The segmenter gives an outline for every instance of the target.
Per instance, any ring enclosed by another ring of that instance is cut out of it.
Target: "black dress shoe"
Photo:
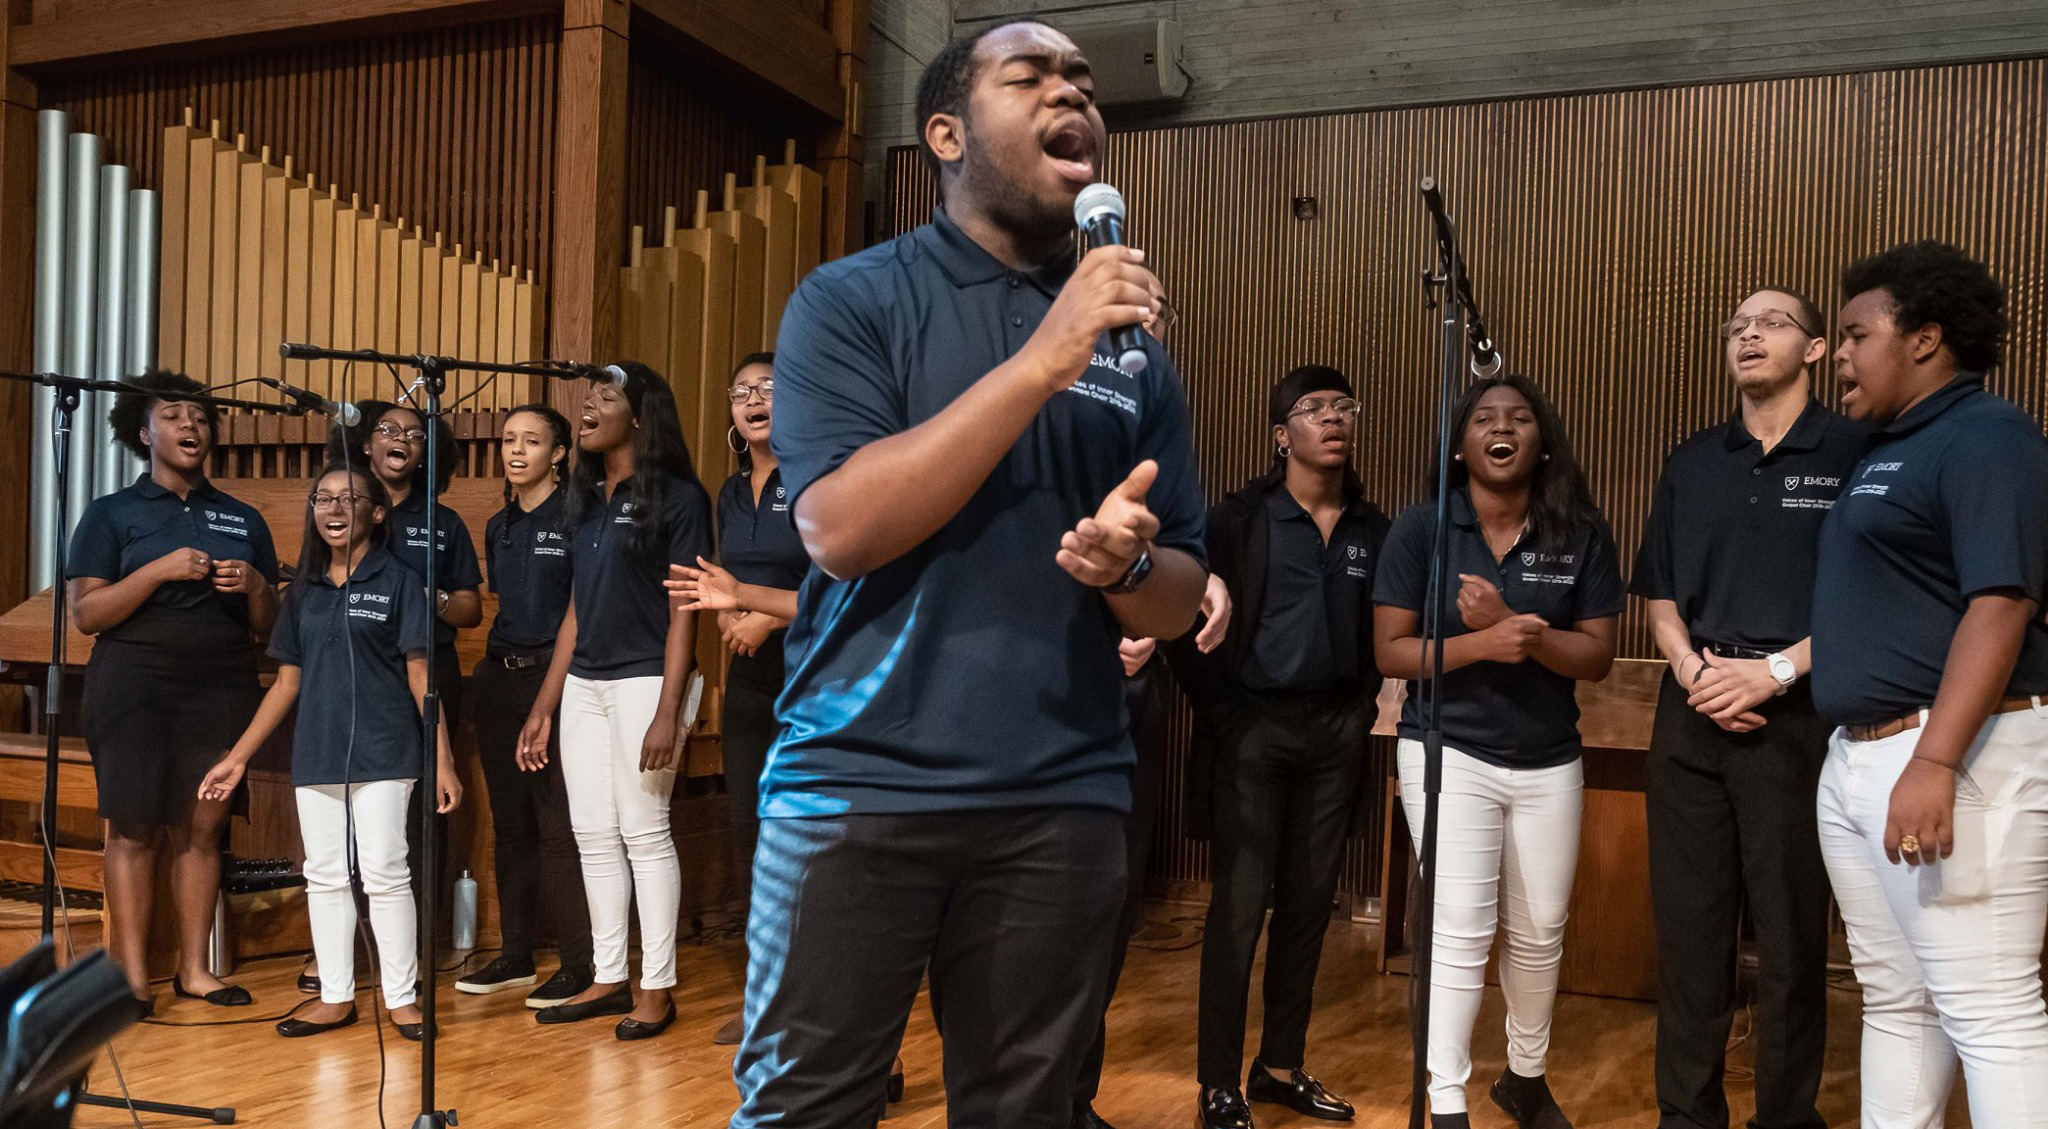
[[[298,1038],[311,1036],[350,1026],[356,1023],[358,1018],[357,1010],[352,1006],[342,1018],[331,1022],[324,1023],[293,1018],[285,1019],[277,1024],[276,1029],[279,1035],[288,1038]]]
[[[902,1102],[905,1096],[906,1082],[904,1071],[900,1069],[894,1069],[888,1076],[885,1096],[887,1104],[894,1104]]]
[[[633,997],[629,983],[621,982],[616,988],[602,996],[582,1003],[567,1003],[540,1009],[535,1014],[537,1022],[544,1024],[565,1024],[603,1016],[629,1014],[633,1008]]]
[[[1104,1119],[1092,1109],[1092,1104],[1084,1104],[1074,1112],[1071,1124],[1071,1129],[1116,1129],[1113,1125]]]
[[[394,1026],[400,1036],[405,1039],[416,1043],[422,1041],[424,1022],[418,1023],[406,1023],[394,1021]],[[438,1023],[434,1028],[437,1038],[439,1035]]]
[[[1519,1129],[1572,1129],[1572,1124],[1554,1100],[1544,1075],[1525,1077],[1506,1069],[1489,1090],[1489,1095],[1498,1106],[1518,1123]]]
[[[1204,1090],[1198,1112],[1198,1129],[1254,1129],[1254,1123],[1243,1094],[1234,1087]]]
[[[1355,1109],[1351,1103],[1327,1090],[1317,1079],[1298,1068],[1291,1071],[1289,1081],[1283,1082],[1273,1077],[1259,1060],[1254,1059],[1249,1073],[1245,1094],[1250,1101],[1280,1104],[1305,1116],[1326,1120],[1347,1121],[1354,1119]]]
[[[145,1020],[154,1016],[155,1002],[153,995],[134,998],[138,1020]]]
[[[620,1021],[615,1028],[615,1037],[623,1042],[653,1038],[665,1032],[675,1021],[678,1012],[671,998],[663,1015],[658,1021],[645,1022],[628,1017]]]
[[[175,996],[182,998],[198,999],[215,1006],[228,1007],[246,1006],[254,1003],[251,995],[244,987],[229,985],[204,994],[188,991],[182,984],[181,979],[174,977],[173,984]]]

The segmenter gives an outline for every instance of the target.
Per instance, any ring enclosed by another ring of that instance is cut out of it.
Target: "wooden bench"
[[[43,801],[46,772],[46,744],[43,736],[8,733],[0,735],[0,800],[40,805]],[[61,740],[57,794],[59,808],[92,811],[97,807],[95,778],[82,739],[68,738]],[[103,889],[101,852],[60,846],[56,850],[60,883],[67,888],[98,891]],[[40,843],[0,840],[0,880],[41,883],[44,861]]]

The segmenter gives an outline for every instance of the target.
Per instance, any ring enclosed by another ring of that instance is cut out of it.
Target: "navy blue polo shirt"
[[[1162,523],[1156,543],[1202,558],[1202,509],[1181,379],[1162,347],[1148,341],[1149,365],[1136,377],[1117,368],[1106,337],[1076,385],[1049,400],[957,515],[905,555],[851,581],[810,573],[786,642],[789,674],[776,711],[783,725],[761,780],[761,815],[779,817],[1082,805],[1128,811],[1134,755],[1125,720],[1117,622],[1104,595],[1075,580],[1054,562],[1060,539],[1147,457],[1161,466],[1147,503]],[[1012,271],[972,241],[940,210],[926,227],[813,271],[790,301],[777,342],[774,447],[791,502],[861,448],[929,420],[1026,344],[1075,266],[1071,256],[1032,273]]]
[[[471,534],[461,516],[446,505],[436,503],[436,541],[440,545],[431,562],[435,588],[452,593],[481,587],[484,580]],[[391,552],[422,578],[430,573],[426,535],[426,491],[415,488],[404,501],[394,504],[385,520],[391,535]],[[436,650],[452,654],[458,630],[435,615],[434,630]]]
[[[2039,602],[2048,588],[2048,444],[2038,423],[2013,404],[1984,390],[1980,375],[1964,374],[1913,407],[1876,435],[1821,531],[1813,627],[1813,693],[1819,714],[1837,724],[1868,724],[1905,716],[1933,704],[1956,629],[1971,597],[1998,589],[2014,589]],[[2029,622],[2006,697],[2048,693],[2048,630],[2038,616]]]
[[[566,489],[558,488],[531,511],[523,510],[515,498],[487,521],[485,552],[489,582],[498,602],[488,639],[488,653],[493,657],[552,648],[571,597],[570,531],[565,522]]]
[[[1378,525],[1347,505],[1326,543],[1312,516],[1302,508],[1283,483],[1269,493],[1265,505],[1270,540],[1266,584],[1243,681],[1251,691],[1317,692],[1354,689],[1359,683],[1359,609],[1371,597],[1375,567],[1385,530],[1385,518],[1370,510]]]
[[[1820,527],[1869,441],[1870,430],[1810,400],[1792,427],[1768,453],[1735,413],[1725,424],[1700,430],[1673,450],[1658,481],[1644,537],[1635,560],[1630,592],[1645,599],[1674,601],[1695,645],[1721,644],[1774,653],[1810,636],[1814,576]]]
[[[670,612],[664,581],[671,563],[695,565],[698,557],[712,555],[709,501],[700,485],[671,475],[663,480],[657,515],[636,512],[631,477],[618,483],[608,501],[594,499],[586,506],[572,543],[573,590],[578,621],[570,674],[599,681],[662,675]],[[634,552],[629,541],[634,527],[645,520],[659,521],[661,551],[644,557]]]
[[[70,536],[65,570],[69,578],[100,578],[114,583],[177,549],[196,548],[216,560],[244,560],[271,584],[278,583],[278,563],[271,534],[261,512],[203,481],[183,499],[144,473],[130,486],[91,501]],[[195,631],[203,638],[246,636],[250,630],[247,596],[223,594],[207,579],[161,584],[129,618],[101,633],[101,639],[173,644],[195,643]]]
[[[1537,552],[1524,538],[1496,562],[1476,519],[1467,492],[1460,488],[1450,497],[1449,566],[1444,584],[1441,620],[1447,639],[1469,633],[1456,607],[1460,573],[1490,578],[1512,612],[1540,614],[1552,627],[1569,630],[1578,622],[1618,615],[1626,601],[1615,547],[1604,519],[1575,530],[1560,553]],[[1567,764],[1581,755],[1575,681],[1529,658],[1515,664],[1481,661],[1445,673],[1440,714],[1444,744],[1489,763],[1512,768],[1541,768]],[[1435,502],[1425,502],[1406,509],[1395,521],[1386,541],[1376,584],[1375,603],[1423,613],[1435,527]],[[1423,740],[1419,684],[1411,680],[1398,731],[1403,738]]]
[[[735,473],[724,482],[717,501],[719,563],[743,584],[793,591],[799,588],[811,564],[808,554],[795,528],[780,466],[770,471],[757,506],[748,473]]]
[[[284,594],[268,652],[278,663],[302,668],[293,749],[293,780],[295,787],[416,778],[421,768],[422,734],[420,715],[407,675],[407,658],[426,655],[431,647],[433,614],[420,576],[381,547],[372,547],[343,586],[335,587],[326,572],[297,578]]]

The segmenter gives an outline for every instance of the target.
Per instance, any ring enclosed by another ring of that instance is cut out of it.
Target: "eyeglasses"
[[[413,444],[423,443],[428,435],[423,428],[404,428],[392,423],[378,423],[373,429],[375,434],[388,440],[401,441]]]
[[[729,399],[736,404],[745,403],[757,392],[763,402],[773,403],[774,380],[768,379],[755,384],[734,384],[729,389]]]
[[[1792,315],[1783,311],[1772,309],[1749,315],[1737,315],[1721,327],[1721,333],[1724,339],[1734,339],[1740,337],[1754,324],[1765,333],[1778,333],[1795,328],[1808,337],[1818,336]]]
[[[313,509],[352,508],[356,503],[369,501],[370,497],[365,494],[348,492],[340,494],[332,495],[317,492],[311,496],[311,504]]]
[[[1360,403],[1354,399],[1345,397],[1329,401],[1318,398],[1311,398],[1300,401],[1288,415],[1290,419],[1296,416],[1317,417],[1328,411],[1334,411],[1346,419],[1354,419],[1362,409]]]

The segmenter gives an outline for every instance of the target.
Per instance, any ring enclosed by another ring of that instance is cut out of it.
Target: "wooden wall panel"
[[[135,167],[138,185],[155,186],[177,165],[162,153],[163,131],[194,107],[199,127],[220,120],[230,139],[241,133],[293,158],[295,170],[317,173],[320,185],[338,184],[429,232],[441,231],[473,252],[548,277],[559,18],[546,16],[185,61],[153,62],[119,69],[48,75],[41,85],[44,106],[69,111],[74,129],[105,137],[107,160]]]
[[[1991,386],[2038,416],[2048,415],[2048,59],[1158,129],[1113,134],[1106,171],[1131,202],[1133,240],[1146,248],[1180,316],[1167,337],[1187,379],[1201,471],[1212,499],[1269,465],[1263,403],[1273,380],[1300,362],[1332,363],[1352,376],[1363,401],[1357,466],[1373,498],[1391,512],[1417,499],[1434,431],[1436,335],[1417,282],[1431,239],[1415,183],[1434,173],[1465,236],[1477,297],[1510,368],[1530,374],[1553,395],[1626,559],[1633,558],[1657,470],[1675,442],[1733,410],[1714,327],[1749,291],[1771,283],[1804,289],[1833,314],[1841,269],[1856,256],[1920,236],[1955,240],[1989,263],[2008,289],[2012,334]],[[899,233],[929,217],[934,188],[912,149],[891,151],[888,229]],[[1175,785],[1163,817],[1155,875],[1192,882],[1207,875],[1204,846],[1187,839]],[[1638,608],[1624,616],[1623,655],[1654,654]],[[1377,885],[1362,839],[1348,867],[1353,890]],[[1315,197],[1319,219],[1294,219],[1295,198]],[[1819,393],[1832,403],[1832,380],[1823,364]],[[1185,769],[1177,752],[1168,777],[1177,786]],[[1175,749],[1185,749],[1185,724],[1175,723]]]

